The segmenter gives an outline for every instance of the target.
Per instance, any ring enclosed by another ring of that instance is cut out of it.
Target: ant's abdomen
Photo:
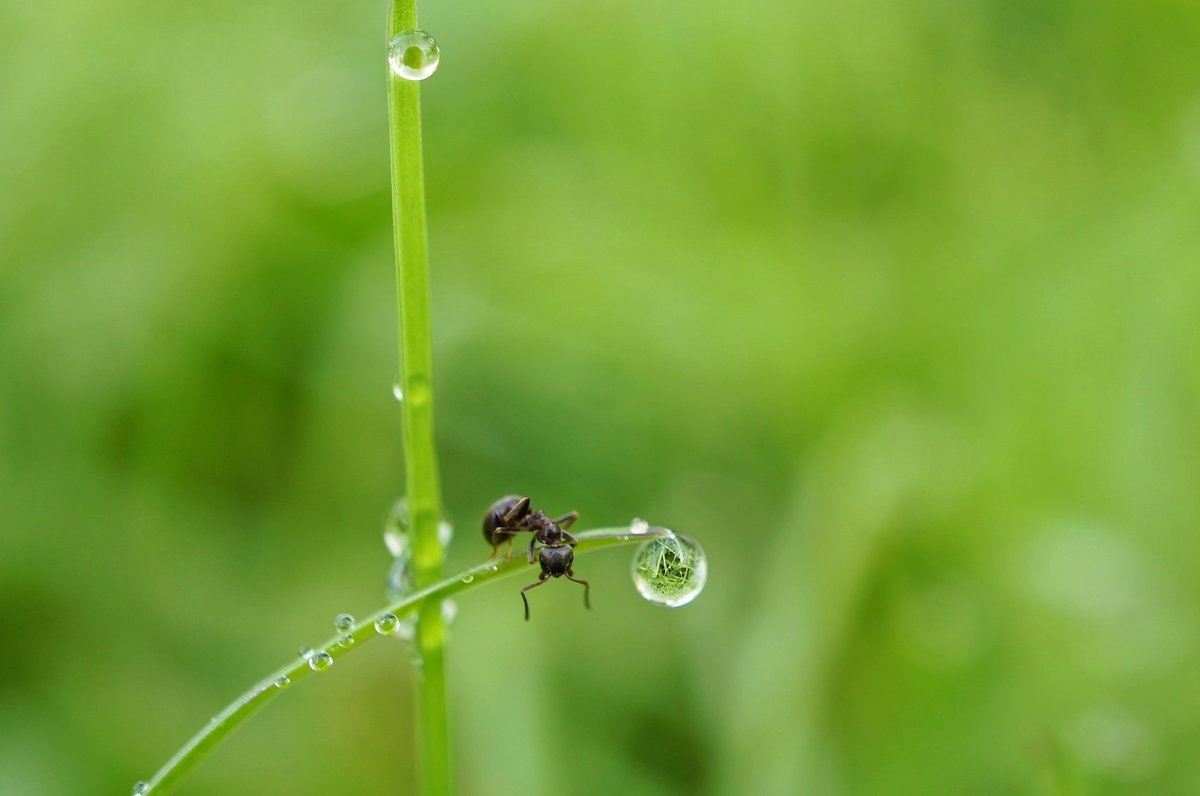
[[[500,499],[491,505],[484,516],[482,524],[483,535],[488,542],[494,544],[515,535],[515,532],[497,531],[503,524],[503,519],[522,498],[518,496],[510,495]]]

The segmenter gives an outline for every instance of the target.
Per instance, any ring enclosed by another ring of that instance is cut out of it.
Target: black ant
[[[521,594],[525,607],[525,619],[529,621],[529,605],[525,592],[542,584],[552,577],[564,577],[585,587],[585,607],[590,608],[589,594],[590,586],[587,581],[574,578],[572,566],[574,556],[573,547],[578,541],[564,530],[578,518],[578,512],[572,512],[551,520],[541,510],[529,511],[530,497],[507,496],[495,502],[486,513],[483,522],[483,534],[493,548],[492,557],[497,556],[499,544],[506,539],[509,545],[506,559],[510,557],[514,537],[518,532],[533,532],[528,551],[528,562],[533,565],[536,542],[543,546],[537,549],[541,571],[538,581],[521,589]]]

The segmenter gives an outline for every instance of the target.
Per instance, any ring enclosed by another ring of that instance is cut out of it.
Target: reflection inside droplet
[[[670,537],[652,539],[637,549],[632,566],[632,574],[635,585],[642,597],[653,603],[669,607],[679,607],[692,601],[704,588],[707,577],[707,563],[703,550],[696,541],[684,535],[676,534]]]

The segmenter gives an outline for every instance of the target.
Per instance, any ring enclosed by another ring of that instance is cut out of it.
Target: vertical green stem
[[[406,492],[411,515],[416,586],[422,589],[442,579],[443,553],[437,531],[441,513],[439,483],[433,431],[432,362],[426,222],[420,116],[420,83],[400,78],[388,69],[389,133],[392,168],[392,195],[397,273],[401,379],[406,473]],[[445,626],[439,601],[430,601],[420,609],[417,638],[420,659],[418,704],[420,791],[428,796],[440,796],[453,791],[444,658]],[[388,41],[401,32],[416,28],[415,0],[393,0],[389,13]]]

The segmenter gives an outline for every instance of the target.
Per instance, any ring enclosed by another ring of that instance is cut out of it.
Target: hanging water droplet
[[[440,545],[444,548],[448,546],[453,536],[453,528],[449,522],[442,520],[438,522],[437,533]]]
[[[355,623],[352,615],[345,613],[343,613],[336,616],[334,620],[334,625],[335,629],[343,633],[350,631],[354,626]]]
[[[445,599],[441,605],[441,611],[443,619],[446,625],[451,625],[457,617],[458,611],[458,607],[456,601],[449,599]]]
[[[353,645],[355,641],[353,635],[347,634],[341,637],[338,642],[339,646],[343,648],[346,648]]]
[[[332,657],[328,652],[320,651],[311,656],[308,660],[309,666],[313,671],[318,672],[323,671],[331,667],[334,661]]]
[[[465,584],[469,584],[473,582],[474,578],[474,574],[469,573],[462,575],[461,582]]]
[[[389,602],[395,602],[412,593],[414,589],[414,577],[411,557],[406,555],[395,559],[389,570],[385,586],[385,595]]]
[[[148,783],[144,781],[138,781],[133,785],[132,792],[132,796],[142,796],[150,791],[150,787]]]
[[[493,563],[489,566],[488,567],[488,571],[492,572],[496,572],[499,568],[499,564],[497,563]]]
[[[388,47],[388,60],[392,71],[398,76],[406,80],[417,81],[426,79],[436,71],[440,58],[440,49],[432,36],[423,30],[409,30],[401,33],[390,41]]]
[[[643,535],[649,532],[649,525],[646,520],[639,518],[634,518],[630,524],[630,532],[636,535]]]
[[[410,529],[411,523],[411,515],[407,498],[401,497],[394,502],[385,521],[385,532],[391,532],[402,535],[406,535]]]
[[[392,394],[395,400],[402,402],[404,397],[402,384],[399,379],[392,385]]]
[[[639,547],[633,559],[632,574],[637,591],[648,601],[668,607],[678,607],[689,603],[703,590],[707,576],[707,562],[703,551],[697,542],[688,537],[676,534],[670,537],[653,539]]]
[[[305,646],[301,646],[298,651],[299,655],[302,660],[309,660],[314,655],[314,651],[311,647]]]
[[[395,614],[389,613],[385,613],[375,621],[374,626],[376,632],[382,635],[388,635],[395,632],[399,624],[399,619]]]
[[[286,675],[282,675],[275,679],[273,684],[275,688],[282,689],[286,687],[291,683],[290,678]]]

